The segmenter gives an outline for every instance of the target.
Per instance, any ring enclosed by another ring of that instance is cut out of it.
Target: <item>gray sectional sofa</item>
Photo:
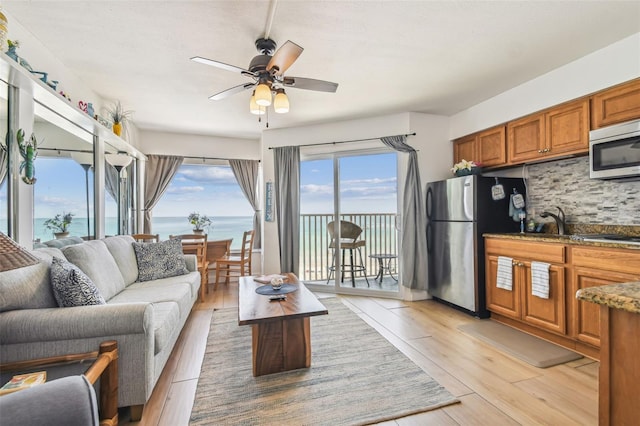
[[[46,247],[30,251],[41,260],[35,265],[0,273],[0,362],[4,363],[22,360],[95,351],[101,342],[112,339],[118,341],[119,357],[119,406],[141,406],[148,400],[199,294],[200,276],[196,269],[195,255],[184,255],[187,270],[181,275],[137,283],[138,263],[133,246],[134,240],[129,236],[116,236],[58,248]],[[88,276],[107,304],[59,308],[50,283],[51,262],[54,256],[72,263]]]

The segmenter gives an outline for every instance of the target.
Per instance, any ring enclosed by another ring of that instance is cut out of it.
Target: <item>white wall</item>
[[[260,141],[248,139],[226,138],[210,136],[193,135],[151,131],[147,130],[139,130],[138,134],[139,140],[139,149],[146,154],[154,154],[188,156],[194,156],[213,157],[229,159],[250,159],[257,160],[261,159]]]
[[[505,92],[452,116],[450,138],[453,139],[506,122],[566,101],[581,97],[626,81],[640,77],[640,33],[633,35]]]

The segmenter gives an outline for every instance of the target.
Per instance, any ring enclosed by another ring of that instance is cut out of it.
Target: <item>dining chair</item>
[[[209,273],[215,273],[214,269],[217,269],[217,260],[221,258],[230,254],[230,248],[233,240],[231,237],[230,239],[209,241],[207,243],[207,251],[206,255],[209,263]]]
[[[348,266],[351,277],[352,287],[355,287],[355,272],[363,272],[368,287],[370,286],[366,272],[366,267],[364,263],[361,248],[366,245],[366,241],[359,238],[362,232],[362,228],[356,224],[351,222],[340,220],[340,242],[336,243],[338,237],[333,220],[327,224],[327,230],[331,239],[329,247],[334,250],[334,254],[332,257],[332,263],[329,269],[329,274],[327,283],[331,280],[331,276],[335,272],[335,250],[339,248],[342,252],[341,273],[341,282],[344,282],[344,278],[346,266]],[[345,265],[345,258],[346,250],[350,251],[349,252],[350,265]],[[356,264],[354,258],[354,250],[356,250],[360,259],[360,263]]]
[[[207,234],[183,234],[181,235],[170,235],[169,239],[178,239],[181,241],[184,254],[192,254],[196,255],[197,264],[197,268],[201,275],[200,302],[204,301],[205,290],[208,294],[208,284],[209,280],[208,273],[208,269],[209,263],[207,259]]]
[[[251,275],[251,260],[254,235],[254,231],[250,230],[243,233],[242,247],[241,248],[240,256],[232,256],[229,254],[217,259],[216,278],[214,285],[214,291],[220,281],[221,274],[224,278],[225,285],[229,283],[229,278],[234,274],[238,272],[239,276]]]
[[[132,236],[136,241],[141,242],[158,242],[160,241],[159,234],[133,234]]]

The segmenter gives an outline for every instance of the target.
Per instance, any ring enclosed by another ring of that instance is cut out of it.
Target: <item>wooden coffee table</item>
[[[283,301],[270,301],[269,296],[257,294],[255,289],[265,284],[255,282],[252,277],[240,277],[239,286],[239,325],[252,325],[252,335],[253,376],[258,376],[302,368],[310,368],[311,362],[310,316],[329,314],[326,307],[300,282],[294,274],[288,272],[285,283],[298,286],[297,290],[286,294],[287,299]]]

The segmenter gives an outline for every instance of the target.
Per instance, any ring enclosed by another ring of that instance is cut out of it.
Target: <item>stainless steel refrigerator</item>
[[[496,183],[495,178],[472,175],[428,183],[426,196],[428,264],[429,276],[428,288],[431,296],[459,308],[478,317],[485,318],[489,316],[486,306],[484,243],[482,235],[489,232],[520,232],[520,222],[513,220],[509,213],[510,196],[515,188],[519,194],[525,195],[525,187],[522,179],[508,178],[499,178],[499,183],[504,187],[505,199],[494,201],[492,195],[492,188]]]

